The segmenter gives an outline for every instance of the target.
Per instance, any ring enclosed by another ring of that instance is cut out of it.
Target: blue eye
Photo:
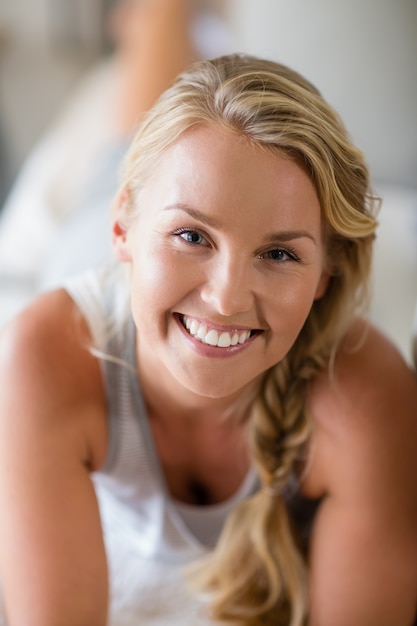
[[[267,259],[276,262],[298,261],[300,260],[295,251],[281,248],[276,248],[278,249],[273,249],[266,252],[258,256],[259,259]]]
[[[198,231],[191,229],[180,229],[173,234],[176,236],[178,236],[186,242],[192,245],[200,245],[206,243],[206,239]]]
[[[270,251],[266,253],[266,256],[272,260],[277,261],[287,260],[285,259],[289,258],[289,256],[287,252],[281,249],[276,249]]]

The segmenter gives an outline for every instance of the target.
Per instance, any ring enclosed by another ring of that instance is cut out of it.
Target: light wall
[[[404,184],[417,187],[417,1],[411,0],[230,0],[229,18],[235,32],[237,45],[243,51],[279,60],[292,66],[311,80],[342,115],[355,141],[365,153],[375,178],[384,182]]]

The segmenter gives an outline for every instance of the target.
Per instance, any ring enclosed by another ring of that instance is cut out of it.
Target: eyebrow
[[[186,213],[195,219],[209,226],[215,228],[219,226],[216,220],[199,211],[188,206],[180,203],[175,203],[177,204],[170,205],[164,208],[164,210],[180,210]]]
[[[273,243],[286,242],[297,239],[304,238],[309,238],[316,246],[317,244],[316,238],[309,232],[303,229],[299,230],[280,231],[275,233],[268,234],[265,238],[265,243]],[[164,210],[180,210],[186,213],[198,221],[213,228],[218,228],[219,226],[217,221],[204,213],[181,203],[175,203],[177,204],[170,205],[164,208]]]
[[[317,244],[316,238],[312,234],[307,231],[303,230],[296,230],[292,231],[281,231],[267,236],[265,241],[273,243],[285,242],[297,239],[306,238],[310,239],[314,244]]]

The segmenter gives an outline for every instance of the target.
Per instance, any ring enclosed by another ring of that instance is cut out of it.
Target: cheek
[[[295,340],[302,328],[308,316],[315,299],[316,287],[316,282],[312,283],[303,281],[294,281],[287,289],[281,288],[276,293],[272,307],[274,311],[273,318],[273,327],[277,332],[286,334],[290,343]]]
[[[154,314],[160,313],[172,308],[183,298],[189,288],[189,283],[174,256],[161,250],[155,254],[155,250],[148,253],[144,250],[135,257],[133,264],[132,287],[135,308],[140,307],[143,312]]]

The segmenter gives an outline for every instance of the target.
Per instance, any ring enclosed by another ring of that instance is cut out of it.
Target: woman
[[[42,296],[7,327],[1,337],[0,496],[0,566],[9,626],[239,623],[244,624],[408,626],[415,616],[417,572],[416,422],[417,382],[396,349],[360,315],[366,312],[367,286],[376,221],[366,166],[349,139],[340,119],[310,83],[289,69],[272,62],[234,55],[194,65],[163,95],[141,125],[128,154],[113,214],[113,244],[120,266],[70,280],[63,289]]]

